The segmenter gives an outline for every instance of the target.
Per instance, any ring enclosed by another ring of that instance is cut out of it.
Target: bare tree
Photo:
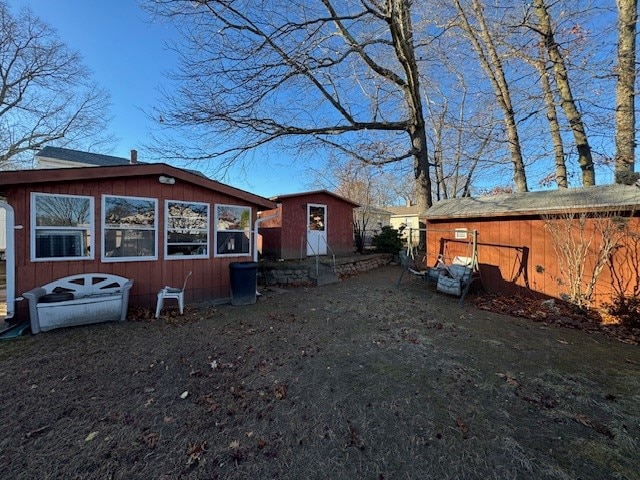
[[[582,212],[569,211],[558,215],[542,215],[543,222],[549,232],[552,246],[556,255],[561,276],[558,280],[561,285],[567,285],[569,291],[565,295],[569,301],[581,308],[588,308],[592,303],[598,279],[604,268],[610,264],[613,252],[624,244],[629,232],[628,227],[629,217],[618,211],[610,211],[590,213]]]
[[[170,18],[184,34],[184,41],[176,46],[182,54],[182,67],[173,78],[181,85],[176,95],[168,95],[158,116],[166,127],[183,129],[192,133],[187,143],[175,146],[175,138],[156,136],[158,151],[175,158],[202,160],[234,161],[244,154],[266,144],[303,145],[308,156],[312,147],[331,148],[372,165],[382,165],[412,159],[419,204],[424,208],[431,206],[431,186],[421,88],[417,57],[426,51],[428,36],[422,36],[418,44],[414,38],[414,18],[422,14],[410,0],[357,0],[348,2],[329,0],[242,0],[231,2],[220,0],[148,0],[149,7],[156,14]],[[215,144],[204,141],[214,131],[224,140]]]
[[[83,65],[79,54],[69,49],[61,42],[52,28],[37,18],[27,8],[14,17],[5,2],[0,2],[0,141],[0,168],[8,168],[21,161],[21,156],[27,152],[39,149],[48,143],[81,145],[111,141],[110,137],[105,136],[109,98],[108,93],[87,81],[89,73]]]
[[[635,99],[636,57],[637,0],[616,0],[619,14],[618,23],[618,55],[616,97],[616,133],[615,138],[616,146],[615,169],[616,183],[630,183],[629,180],[635,180],[636,176],[632,175],[635,167]]]
[[[571,127],[578,152],[578,162],[582,171],[582,182],[584,186],[592,186],[596,184],[595,171],[591,150],[581,112],[578,109],[572,92],[570,79],[564,56],[556,40],[549,11],[546,0],[534,0],[533,4],[538,23],[532,27],[541,37],[547,50],[552,66],[555,82],[561,98],[561,106]]]
[[[513,169],[513,178],[518,192],[527,192],[528,188],[525,167],[516,119],[515,108],[513,104],[508,80],[504,70],[502,58],[498,51],[497,45],[484,14],[484,7],[479,0],[470,0],[470,5],[463,5],[460,0],[452,0],[458,14],[457,23],[469,40],[478,57],[480,64],[485,71],[488,79],[494,91],[496,100],[502,112]]]

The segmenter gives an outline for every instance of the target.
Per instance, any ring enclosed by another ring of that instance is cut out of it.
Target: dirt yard
[[[65,329],[0,343],[0,479],[514,479],[640,479],[640,348],[604,335],[475,309],[470,301],[459,309],[457,299],[434,293],[408,278],[396,289],[400,268],[391,266],[319,288],[271,289],[254,306],[190,308],[185,316]]]

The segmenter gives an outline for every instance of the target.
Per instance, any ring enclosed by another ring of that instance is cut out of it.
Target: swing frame
[[[399,287],[403,277],[407,272],[416,277],[420,278],[425,282],[434,282],[438,284],[438,292],[457,294],[457,290],[451,293],[446,287],[447,282],[440,277],[445,276],[453,280],[460,281],[460,298],[459,303],[461,307],[474,281],[481,281],[478,259],[478,233],[476,229],[471,230],[459,228],[454,229],[421,228],[417,229],[409,229],[406,249],[401,254],[401,258],[404,257],[402,272],[395,287]],[[446,255],[447,242],[462,242],[461,232],[467,240],[469,252],[468,256],[456,255],[448,263]],[[444,234],[439,239],[440,247],[433,266],[428,266],[429,252],[428,234]],[[419,268],[416,261],[419,245],[414,245],[412,241],[415,231],[419,232],[417,237],[421,238],[423,231],[425,240],[424,253],[421,263],[424,268]],[[444,285],[439,289],[440,282]]]

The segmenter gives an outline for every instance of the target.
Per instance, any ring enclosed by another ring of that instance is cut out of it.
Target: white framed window
[[[137,197],[102,195],[102,261],[107,262],[157,260],[157,213],[158,203],[157,199]]]
[[[94,259],[94,198],[87,196],[52,194],[31,192],[31,261],[80,260]]]
[[[204,203],[190,202],[171,200],[165,200],[165,259],[179,259],[187,255],[191,258],[208,258],[209,254],[209,205]]]
[[[251,254],[251,208],[246,206],[226,205],[217,204],[215,207],[215,242],[216,248],[214,254],[216,256],[245,256]]]

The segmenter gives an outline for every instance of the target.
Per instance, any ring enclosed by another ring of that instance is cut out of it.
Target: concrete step
[[[317,287],[318,286],[339,282],[339,279],[337,275],[333,273],[320,273],[317,277],[314,275],[311,277]]]

